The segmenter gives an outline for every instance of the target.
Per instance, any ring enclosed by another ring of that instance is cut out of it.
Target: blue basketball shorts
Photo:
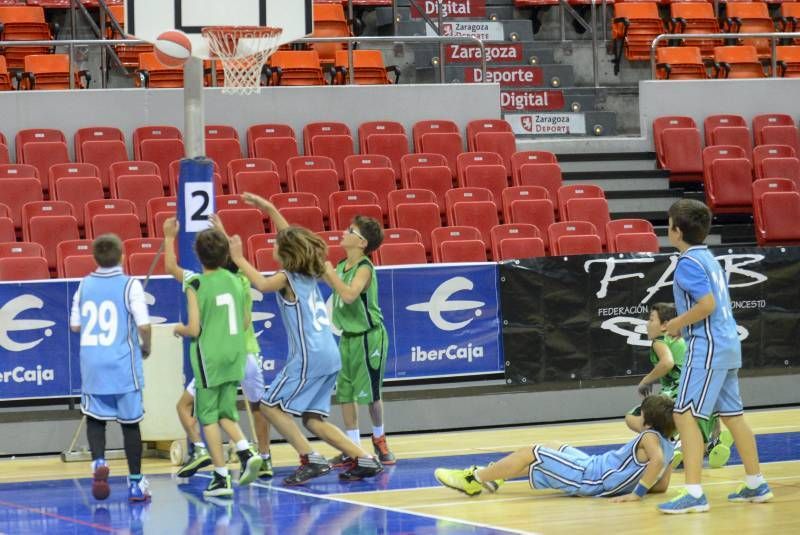
[[[533,489],[552,489],[559,490],[572,495],[592,495],[592,491],[584,483],[584,472],[592,457],[584,452],[568,445],[563,445],[557,451],[536,444],[533,449],[534,460],[529,467],[529,483]],[[597,494],[603,491],[602,485],[599,485]]]
[[[679,383],[678,394],[674,409],[675,413],[683,413],[690,410],[696,418],[708,419],[717,414],[721,416],[734,416],[743,414],[743,406],[739,388],[738,369],[709,369],[685,367],[682,371]]]
[[[81,409],[84,414],[93,418],[106,421],[115,420],[123,424],[132,424],[140,422],[144,416],[144,410],[142,394],[141,390],[120,394],[82,394]]]
[[[332,395],[337,378],[338,372],[329,375],[316,377],[302,377],[298,374],[287,373],[285,368],[273,381],[262,399],[261,403],[268,406],[279,406],[285,412],[298,416],[304,413],[312,413],[319,414],[325,417],[329,416]]]

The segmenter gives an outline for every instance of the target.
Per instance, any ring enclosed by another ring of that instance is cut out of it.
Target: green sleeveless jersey
[[[334,325],[345,333],[352,334],[362,333],[383,325],[383,316],[378,303],[378,285],[376,271],[369,258],[365,257],[349,269],[345,269],[347,260],[340,261],[336,269],[339,276],[348,285],[352,282],[359,268],[366,266],[371,270],[371,280],[369,285],[352,304],[345,303],[337,293],[333,293],[333,305],[332,320]]]
[[[659,341],[665,344],[672,354],[674,365],[667,375],[661,378],[660,381],[662,392],[671,394],[677,393],[681,371],[684,364],[686,345],[684,339],[680,337],[674,338],[668,335],[664,335],[655,339],[654,342]],[[649,358],[654,367],[659,362],[659,358],[653,349],[651,348]]]
[[[204,388],[214,387],[227,382],[239,382],[243,379],[245,363],[245,332],[243,324],[245,297],[241,281],[234,275],[223,268],[204,274],[199,274],[185,271],[184,288],[186,292],[192,287],[197,298],[200,315],[200,335],[191,343],[190,358],[195,376]]]
[[[260,354],[260,347],[255,334],[252,315],[253,305],[253,301],[251,293],[251,285],[249,280],[243,273],[239,272],[235,275],[242,285],[244,296],[244,311],[249,312],[251,321],[245,331],[245,348],[247,353],[250,354],[256,355]]]

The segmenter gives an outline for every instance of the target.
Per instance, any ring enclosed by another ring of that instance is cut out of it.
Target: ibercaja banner
[[[503,263],[499,269],[506,379],[510,384],[573,383],[576,388],[585,380],[605,380],[647,374],[652,367],[648,358],[650,346],[646,331],[646,322],[652,303],[673,301],[672,283],[678,252],[657,254],[621,254],[539,258]],[[742,345],[743,368],[761,373],[782,373],[798,364],[800,341],[800,247],[746,248],[719,247],[710,249],[727,275],[733,313]]]

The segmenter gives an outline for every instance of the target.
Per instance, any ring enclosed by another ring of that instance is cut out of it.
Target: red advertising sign
[[[523,61],[523,44],[493,44],[485,46],[487,57],[487,62],[498,63],[518,63]],[[450,44],[445,46],[446,52],[446,63],[479,63],[481,60],[481,49],[476,45],[470,45]]]
[[[468,83],[479,83],[483,82],[492,83],[499,83],[501,87],[540,86],[543,81],[543,75],[541,67],[527,66],[515,66],[513,67],[497,67],[487,68],[486,76],[486,80],[483,79],[483,74],[481,68],[477,67],[469,67],[465,68],[464,81]]]
[[[562,90],[533,90],[527,91],[513,90],[511,91],[501,91],[501,109],[504,111],[553,111],[563,109],[565,102]]]
[[[442,14],[443,18],[451,17],[456,18],[480,18],[486,16],[486,0],[442,0]],[[416,0],[417,5],[421,8],[428,17],[438,17],[438,4],[437,0]],[[417,19],[422,18],[422,13],[412,4],[410,10],[410,14],[412,18]]]

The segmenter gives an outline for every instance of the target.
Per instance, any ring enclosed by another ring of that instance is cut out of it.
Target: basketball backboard
[[[125,33],[140,39],[152,42],[164,31],[174,29],[182,31],[188,35],[192,43],[193,56],[205,59],[209,58],[208,46],[201,33],[203,27],[212,26],[270,26],[283,28],[283,32],[280,39],[281,44],[291,42],[311,34],[313,30],[313,0],[125,0]]]

